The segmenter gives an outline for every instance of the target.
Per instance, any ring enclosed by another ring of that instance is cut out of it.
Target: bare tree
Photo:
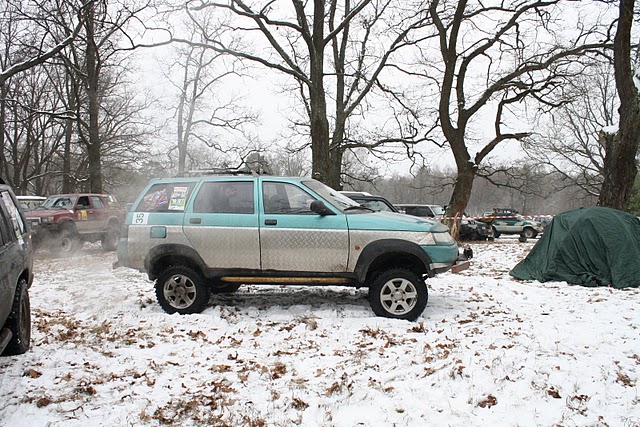
[[[619,105],[617,98],[612,64],[606,60],[592,65],[581,75],[565,83],[573,101],[565,104],[555,110],[550,120],[546,116],[538,128],[547,130],[539,132],[536,138],[525,142],[524,148],[532,162],[543,165],[564,178],[555,182],[553,190],[559,191],[567,187],[578,186],[588,194],[598,198],[603,181],[605,149],[605,141],[615,133],[618,121],[615,112]]]
[[[118,168],[132,161],[144,148],[142,136],[149,131],[141,121],[141,112],[145,105],[133,100],[136,95],[130,92],[125,76],[130,65],[122,62],[122,56],[117,54],[116,37],[132,11],[126,8],[114,14],[99,33],[104,36],[96,46],[101,46],[101,59],[97,93],[98,119],[97,125],[90,126],[89,99],[86,85],[88,73],[86,58],[86,31],[81,30],[67,47],[40,67],[34,67],[13,75],[1,88],[3,96],[0,100],[0,123],[2,143],[0,169],[11,172],[12,184],[21,192],[31,191],[40,194],[51,191],[75,191],[79,189],[90,189],[88,171],[96,166],[89,167],[89,156],[91,145],[81,143],[89,140],[89,127],[98,129],[100,155],[98,167],[101,185],[103,181],[102,168]],[[46,28],[53,36],[72,32],[78,15],[82,15],[84,26],[88,4],[93,6],[95,2],[86,3],[65,1],[46,3],[56,7],[39,14],[29,14],[30,9],[21,10],[11,24],[29,25],[33,27],[30,32],[21,27],[19,32],[7,28],[2,39],[4,52],[10,53],[11,61],[15,61],[22,54],[16,46],[33,44],[39,40],[38,28]]]
[[[192,142],[197,142],[224,154],[240,147],[227,147],[224,143],[230,133],[238,134],[240,140],[250,140],[244,134],[246,125],[256,121],[256,117],[249,109],[241,106],[239,96],[224,88],[226,82],[233,84],[232,78],[242,76],[238,70],[238,61],[233,57],[196,45],[204,41],[202,32],[209,36],[226,31],[227,26],[217,21],[213,15],[206,11],[198,15],[196,24],[188,20],[184,25],[189,33],[189,38],[194,44],[178,44],[173,47],[173,57],[165,76],[178,91],[178,100],[176,108],[177,134],[178,172],[183,172],[191,168],[186,161],[188,157],[194,158],[188,151]]]
[[[605,154],[603,171],[604,179],[598,203],[601,205],[623,210],[631,198],[634,181],[637,174],[637,167],[636,158],[640,145],[640,101],[636,82],[637,76],[631,65],[631,33],[634,16],[635,0],[620,0],[619,7],[619,17],[614,42],[614,64],[616,85],[620,102],[619,113],[619,129],[616,135],[606,139],[605,144]]]
[[[46,62],[53,58],[74,41],[80,32],[84,24],[83,13],[88,7],[92,6],[95,0],[91,0],[81,3],[74,23],[70,26],[62,26],[53,18],[57,15],[56,11],[63,8],[63,0],[57,0],[45,2],[14,0],[8,0],[0,17],[0,38],[4,43],[5,48],[11,46],[16,48],[12,51],[5,51],[0,54],[0,87],[14,75]],[[5,42],[10,38],[23,39],[11,44]],[[19,51],[18,57],[14,54]]]
[[[227,2],[205,1],[187,1],[187,12],[194,18],[200,12],[209,8],[227,12],[237,20],[232,26],[236,38],[247,37],[251,40],[242,48],[234,46],[235,38],[225,40],[212,33],[202,46],[265,66],[293,78],[306,111],[304,123],[308,128],[311,144],[313,176],[334,187],[340,187],[340,167],[342,152],[353,147],[345,133],[348,119],[359,108],[372,90],[386,87],[381,83],[382,75],[393,54],[403,47],[416,42],[410,38],[410,33],[426,23],[425,14],[401,2],[393,0],[316,0],[308,3],[296,0],[286,4],[266,1],[251,5],[241,0],[231,0]],[[172,36],[170,41],[194,44],[190,40]],[[380,140],[377,144],[396,143],[398,138]],[[328,71],[327,64],[332,64],[334,70]],[[335,100],[335,107],[330,106],[331,99]],[[365,146],[360,140],[358,147]],[[379,43],[374,50],[373,43]],[[411,134],[405,140],[411,140]]]
[[[100,127],[103,97],[108,93],[104,83],[118,73],[111,73],[108,68],[116,68],[122,60],[122,50],[126,48],[118,45],[131,41],[127,33],[127,26],[139,16],[149,5],[148,1],[110,2],[103,0],[91,2],[83,10],[76,2],[65,2],[65,10],[83,14],[84,20],[83,28],[71,47],[69,55],[62,57],[73,80],[82,83],[73,89],[77,91],[75,101],[78,139],[86,149],[90,191],[103,192],[103,176],[102,153],[103,136]],[[70,13],[59,13],[59,20],[68,20]]]
[[[428,55],[427,45],[423,46],[428,78],[439,85],[438,124],[431,129],[441,132],[454,157],[458,173],[449,205],[451,216],[461,216],[470,199],[474,179],[486,158],[503,142],[509,140],[523,140],[530,136],[530,130],[517,131],[504,123],[517,122],[516,115],[509,114],[525,101],[531,100],[546,108],[552,108],[562,104],[563,81],[581,72],[580,56],[604,47],[606,35],[580,21],[576,25],[576,35],[563,43],[556,35],[567,22],[561,14],[557,0],[510,1],[497,4],[470,3],[465,0],[434,0],[427,5],[438,35],[440,60]],[[493,134],[472,156],[471,150],[474,145],[469,133],[474,121],[480,121],[483,114],[492,114]],[[433,132],[432,139],[439,144],[439,137]]]

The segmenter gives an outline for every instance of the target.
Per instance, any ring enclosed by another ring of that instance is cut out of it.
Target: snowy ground
[[[373,317],[364,291],[337,287],[323,288],[243,287],[237,294],[216,299],[201,315],[166,315],[156,303],[152,284],[141,274],[128,269],[111,270],[115,255],[89,245],[72,259],[39,258],[31,294],[34,327],[32,348],[25,356],[0,358],[0,426],[120,426],[133,425],[354,426],[487,425],[640,426],[640,397],[638,383],[640,372],[640,289],[585,288],[561,283],[518,282],[507,274],[533,245],[508,238],[492,243],[472,245],[476,256],[470,269],[458,274],[446,273],[429,281],[429,303],[422,317],[413,323]]]

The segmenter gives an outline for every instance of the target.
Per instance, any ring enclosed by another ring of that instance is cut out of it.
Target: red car
[[[124,210],[118,199],[114,195],[98,194],[62,194],[48,197],[41,205],[26,214],[27,219],[32,231],[34,244],[37,248],[45,246],[53,250],[60,251],[64,254],[72,253],[81,247],[82,243],[86,241],[91,242],[101,241],[103,249],[110,251],[116,249],[124,216]]]

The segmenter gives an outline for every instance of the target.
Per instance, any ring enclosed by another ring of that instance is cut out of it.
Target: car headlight
[[[54,217],[43,217],[41,220],[41,222],[45,224],[49,224],[54,222]]]
[[[434,233],[426,232],[428,233],[422,233],[417,240],[416,243],[420,245],[432,245],[436,244],[434,237]]]
[[[433,236],[436,244],[443,245],[449,245],[453,243],[454,241],[452,237],[449,232],[440,232],[436,233],[432,233]]]

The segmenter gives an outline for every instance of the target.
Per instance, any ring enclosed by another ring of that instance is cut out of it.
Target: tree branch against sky
[[[15,56],[9,57],[0,53],[0,87],[15,74],[44,63],[57,55],[66,47],[74,41],[82,29],[84,24],[83,12],[94,0],[86,1],[80,6],[76,22],[70,27],[62,26],[53,19],[42,19],[42,17],[55,17],[60,6],[54,2],[39,3],[34,1],[16,4],[13,0],[9,0],[4,9],[2,18],[0,18],[1,27],[8,29],[13,26],[17,25],[18,21],[32,21],[33,24],[28,31],[29,39],[35,37],[39,39],[22,48],[22,57],[17,60]],[[5,31],[0,30],[0,39]],[[27,30],[27,26],[22,27]]]
[[[582,71],[581,58],[598,51],[607,45],[606,32],[600,30],[598,24],[588,25],[575,9],[563,9],[569,5],[558,0],[506,2],[494,4],[446,0],[434,0],[427,5],[439,39],[437,48],[439,59],[431,54],[433,45],[422,45],[425,73],[440,82],[437,118],[440,127],[431,130],[440,132],[453,154],[458,172],[449,206],[453,216],[461,216],[469,200],[474,180],[482,163],[504,140],[525,140],[530,134],[529,126],[517,131],[518,111],[526,104],[551,109],[563,103],[563,82]],[[470,135],[489,115],[493,116],[492,135],[482,134],[480,145],[475,144]],[[567,32],[567,13],[575,13],[575,28]]]
[[[292,77],[300,89],[295,91],[308,114],[305,121],[312,154],[313,176],[335,187],[340,187],[340,169],[332,168],[335,164],[340,165],[343,148],[348,139],[345,134],[351,116],[362,113],[367,98],[371,92],[381,90],[386,65],[398,50],[415,42],[409,34],[427,22],[425,13],[396,0],[340,0],[304,2],[297,0],[286,2],[258,2],[250,5],[242,0],[233,0],[226,2],[188,1],[185,9],[195,22],[199,13],[211,9],[235,17],[230,27],[234,30],[232,38],[220,38],[209,32],[206,42],[194,43],[176,33],[166,42],[179,42],[209,48],[265,67],[269,70]],[[243,38],[243,46],[239,48],[233,45]],[[380,141],[393,140],[381,137]]]
[[[546,117],[539,124],[541,130],[535,141],[528,141],[524,148],[531,161],[545,166],[564,178],[556,182],[555,190],[577,186],[591,196],[599,197],[604,175],[603,162],[605,155],[605,141],[617,130],[618,122],[617,112],[619,105],[617,97],[613,72],[613,64],[608,61],[603,61],[588,68],[581,76],[577,76],[568,85],[574,100],[560,107],[550,119]]]

